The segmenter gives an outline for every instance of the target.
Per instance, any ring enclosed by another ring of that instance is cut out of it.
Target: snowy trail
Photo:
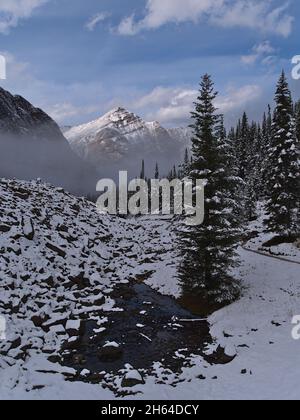
[[[269,255],[265,253],[258,251],[254,250],[244,247],[243,248],[244,250],[248,252],[255,253],[255,254],[270,258],[271,258],[282,261],[289,263],[297,264],[300,265],[300,262],[289,259],[286,258],[273,255]]]

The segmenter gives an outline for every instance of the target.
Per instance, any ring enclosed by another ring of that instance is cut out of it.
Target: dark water
[[[93,329],[99,329],[95,321],[86,321],[85,332],[79,347],[70,354],[65,356],[63,364],[78,370],[87,369],[93,372],[116,372],[124,367],[127,362],[137,369],[150,369],[154,362],[161,362],[165,367],[177,372],[183,366],[184,360],[175,356],[176,351],[186,349],[180,354],[200,354],[205,344],[211,341],[208,323],[204,321],[187,322],[182,320],[190,320],[197,319],[190,313],[180,307],[174,299],[161,295],[149,287],[143,284],[136,284],[132,285],[123,285],[115,289],[112,295],[122,312],[113,312],[106,314],[109,320],[105,326],[106,332],[95,336]],[[100,360],[98,356],[99,350],[107,341],[119,343],[122,353],[121,357],[114,361],[105,362]],[[144,326],[138,328],[137,323]],[[140,313],[146,311],[144,315]]]

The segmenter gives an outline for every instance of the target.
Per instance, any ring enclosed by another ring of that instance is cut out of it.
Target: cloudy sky
[[[246,109],[252,118],[257,118],[274,96],[274,86],[282,67],[290,74],[292,69],[291,58],[300,53],[299,35],[300,2],[295,0],[57,0],[0,0],[0,50],[7,60],[7,81],[1,81],[2,87],[24,96],[36,105],[43,108],[61,124],[71,125],[89,121],[116,106],[124,106],[148,120],[158,120],[168,126],[186,125],[201,75],[207,72],[212,74],[219,92],[218,106],[225,114],[229,125]],[[300,97],[300,81],[291,81],[294,97]]]

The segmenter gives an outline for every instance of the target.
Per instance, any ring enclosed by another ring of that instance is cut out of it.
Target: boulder
[[[66,324],[66,331],[70,337],[77,337],[83,334],[83,325],[81,320],[68,320]]]
[[[214,352],[210,355],[204,355],[204,359],[210,364],[223,365],[230,363],[235,359],[237,355],[236,353],[231,346],[226,346],[226,348],[219,346],[215,352]]]
[[[0,224],[0,232],[2,233],[6,233],[10,231],[11,229],[11,227],[7,225],[2,224],[1,226]]]
[[[125,388],[133,387],[137,385],[145,384],[145,382],[141,374],[136,370],[130,370],[124,377],[121,384],[122,387]]]
[[[122,358],[123,354],[123,350],[115,343],[107,343],[106,345],[101,348],[98,352],[98,357],[100,361],[105,362],[114,362]]]

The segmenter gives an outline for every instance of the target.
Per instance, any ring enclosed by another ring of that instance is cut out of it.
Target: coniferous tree
[[[179,270],[183,292],[185,294],[197,295],[200,299],[204,299],[211,303],[231,301],[237,294],[237,287],[229,271],[236,264],[236,248],[239,235],[238,222],[232,210],[235,204],[232,194],[232,185],[233,179],[227,169],[228,159],[224,150],[224,143],[218,139],[218,125],[220,120],[216,113],[214,102],[217,94],[214,90],[214,86],[210,76],[206,74],[202,79],[199,94],[192,117],[194,121],[193,127],[192,151],[193,157],[189,176],[192,180],[201,179],[205,182],[205,213],[204,224],[197,226],[183,226],[180,233],[181,245],[183,260]]]
[[[227,144],[231,151],[231,158],[232,160],[227,164],[230,165],[233,169],[234,167],[234,173],[237,177],[238,176],[239,172],[239,164],[237,154],[237,146],[236,148],[237,142],[237,138],[238,126],[236,130],[232,127],[228,134],[227,139]]]
[[[156,163],[155,172],[155,179],[159,179],[159,170],[158,163]]]
[[[140,179],[145,180],[145,162],[146,161],[142,160],[142,166],[140,175]]]
[[[255,151],[253,159],[254,167],[254,174],[253,178],[254,178],[255,185],[254,187],[257,201],[264,198],[264,191],[263,170],[264,162],[266,157],[265,150],[265,146],[262,127],[258,123],[257,128],[255,143]]]
[[[261,191],[260,198],[265,200],[268,196],[268,181],[270,173],[270,163],[268,153],[271,146],[272,128],[272,114],[270,105],[268,105],[268,114],[264,113],[261,132],[261,187]]]
[[[248,118],[246,113],[244,113],[241,121],[239,120],[235,134],[231,133],[232,139],[235,139],[235,149],[236,161],[238,169],[238,175],[244,182],[239,184],[240,190],[238,195],[243,203],[242,210],[242,215],[245,221],[248,221],[254,219],[256,215],[258,186],[257,181],[259,178],[258,172],[260,171],[259,164],[257,161],[258,150],[259,146],[258,133],[258,126],[254,121],[250,126]]]
[[[173,176],[173,169],[171,169],[168,174],[167,178],[170,182],[171,181],[174,179]]]
[[[180,167],[179,171],[179,175],[178,175],[180,179],[182,179],[188,176],[190,170],[190,166],[191,162],[190,162],[188,149],[186,147],[185,152],[184,161]]]
[[[247,172],[249,165],[249,159],[250,137],[250,129],[247,115],[248,114],[244,113],[242,119],[239,123],[237,131],[237,142],[236,146],[237,154],[237,158],[239,170],[239,177],[245,180]]]
[[[295,107],[295,116],[296,130],[296,134],[298,142],[298,145],[300,142],[300,100],[296,102]]]
[[[216,135],[218,139],[220,145],[224,145],[224,147],[227,143],[227,134],[226,129],[224,123],[224,116],[219,114],[216,126]]]
[[[256,219],[257,217],[257,196],[256,191],[255,176],[250,176],[246,182],[245,184],[244,193],[244,214],[246,221],[252,221]]]
[[[272,112],[271,107],[272,106],[268,105],[268,109],[267,124],[267,128],[269,137],[271,138],[272,132],[272,121],[273,123],[272,116]]]
[[[262,187],[261,191],[262,193],[261,197],[265,198],[267,193],[266,185],[268,177],[268,152],[270,145],[270,133],[268,127],[268,123],[266,113],[264,113],[263,117],[261,133],[261,164],[262,162],[261,169]]]
[[[259,130],[257,124],[253,121],[250,127],[249,125],[249,130],[248,137],[246,145],[247,153],[247,162],[245,170],[244,206],[246,220],[251,221],[255,219],[257,215],[256,208],[257,210],[257,205],[259,189],[259,183],[260,159],[260,145]]]
[[[238,176],[239,172],[235,147],[236,143],[235,130],[232,128],[227,136],[224,124],[224,118],[222,114],[219,118],[216,135],[218,140],[220,153],[223,158],[224,172],[224,182],[226,182],[226,187],[228,200],[231,200],[231,208],[234,216],[230,219],[233,227],[238,228],[242,226],[244,222],[243,218],[244,192],[245,182]]]
[[[188,169],[190,161],[189,158],[189,153],[187,148],[185,150],[185,154],[184,163]]]
[[[268,153],[269,164],[268,195],[269,199],[267,205],[268,218],[266,221],[269,231],[275,232],[281,235],[292,235],[299,232],[299,181],[300,177],[299,154],[299,142],[297,138],[296,133],[293,104],[291,94],[286,77],[284,72],[282,72],[277,87],[275,99],[276,105],[273,121],[271,144]]]
[[[173,179],[176,179],[177,177],[177,170],[175,165],[174,164],[173,171]]]

